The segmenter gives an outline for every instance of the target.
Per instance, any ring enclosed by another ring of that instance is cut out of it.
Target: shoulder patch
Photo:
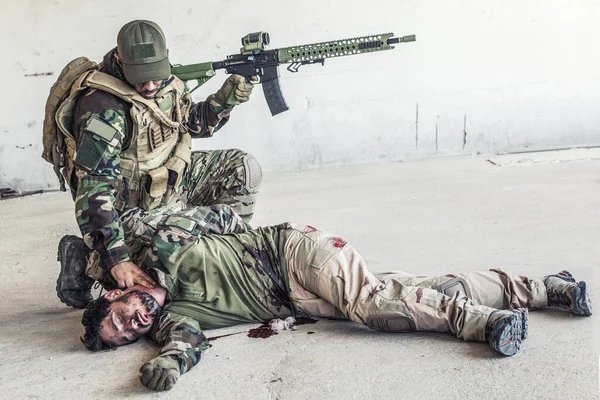
[[[111,145],[115,146],[114,140],[117,135],[118,131],[114,127],[102,120],[94,116],[88,120],[84,129],[89,132],[92,133],[95,137],[100,139]]]
[[[191,234],[197,224],[196,221],[183,217],[177,216],[169,216],[163,225],[178,227],[186,231]]]

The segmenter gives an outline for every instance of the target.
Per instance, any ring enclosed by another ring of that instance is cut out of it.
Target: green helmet
[[[170,75],[171,71],[165,37],[160,27],[156,24],[150,21],[142,20],[135,20],[128,23],[122,27],[118,34],[117,41],[117,49],[122,66],[124,74],[128,82],[133,85],[148,81],[157,81],[167,79]]]

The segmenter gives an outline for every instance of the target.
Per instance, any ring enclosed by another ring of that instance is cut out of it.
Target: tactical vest
[[[75,169],[76,146],[72,129],[76,101],[83,90],[87,88],[101,90],[112,94],[124,100],[131,105],[130,113],[133,124],[132,136],[129,147],[121,152],[119,180],[115,183],[116,195],[115,208],[118,212],[137,206],[147,210],[171,203],[175,197],[191,157],[191,137],[185,128],[192,102],[190,94],[185,92],[184,83],[176,77],[157,94],[154,100],[145,99],[130,86],[118,79],[97,70],[91,70],[80,75],[73,84],[69,95],[58,108],[56,112],[56,123],[66,139],[66,163],[65,174],[73,195],[77,188],[78,178]]]

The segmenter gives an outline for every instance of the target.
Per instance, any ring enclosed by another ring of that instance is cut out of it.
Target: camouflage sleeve
[[[156,328],[151,333],[151,338],[162,347],[159,353],[160,356],[169,356],[178,361],[179,365],[180,373],[183,374],[187,372],[200,361],[201,356],[201,352],[208,348],[208,341],[204,334],[201,332],[199,324],[196,320],[173,313],[165,312],[161,316]]]
[[[161,270],[169,264],[171,255],[183,247],[195,242],[203,235],[208,234],[244,233],[252,229],[250,225],[229,206],[225,205],[211,205],[194,207],[170,215],[160,222],[149,219],[139,219],[131,225],[128,221],[128,230],[135,232],[137,236],[151,237],[151,244],[140,256],[142,265],[146,268],[155,268]]]
[[[192,105],[189,116],[187,126],[192,138],[205,138],[212,137],[214,133],[224,126],[228,122],[231,109],[223,109],[214,102],[211,95],[204,101]]]
[[[78,134],[77,154],[75,160],[77,177],[79,181],[75,202],[76,218],[86,244],[91,248],[98,250],[102,267],[107,270],[118,263],[130,260],[129,251],[124,241],[124,237],[118,213],[114,208],[115,194],[114,185],[120,173],[120,155],[126,132],[125,120],[125,110],[115,107],[97,111],[93,109],[102,106],[90,96],[88,103],[87,111],[80,114],[75,122],[80,130]]]
[[[252,229],[250,225],[246,222],[243,219],[234,209],[227,205],[221,204],[217,204],[206,207],[196,207],[183,211],[177,215],[184,215],[197,224],[192,231],[193,235],[198,237],[204,234],[216,234],[243,233]]]

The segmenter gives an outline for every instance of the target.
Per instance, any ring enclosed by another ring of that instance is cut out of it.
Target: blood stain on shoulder
[[[346,241],[338,237],[332,237],[331,239],[333,243],[333,245],[337,248],[343,248],[347,243]]]

